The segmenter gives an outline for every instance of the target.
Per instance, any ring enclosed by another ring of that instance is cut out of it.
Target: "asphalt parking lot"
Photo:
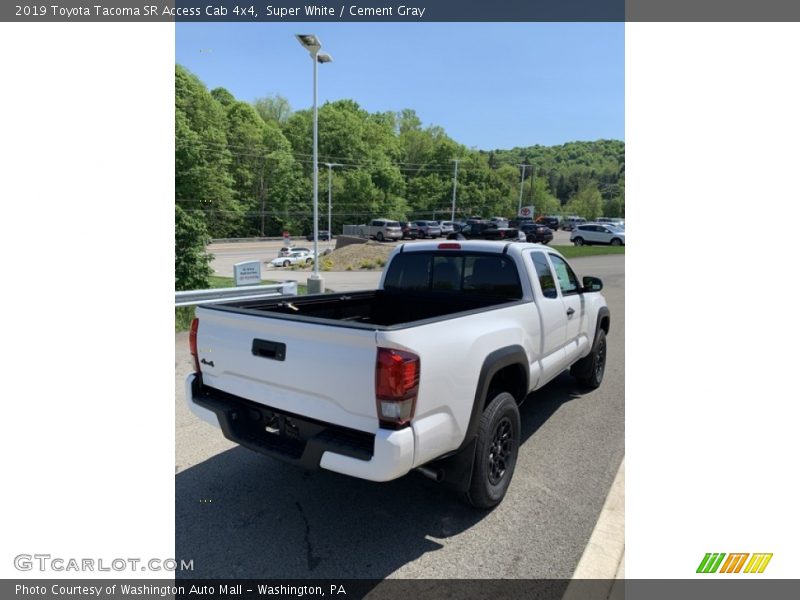
[[[601,276],[612,316],[608,361],[604,383],[599,389],[586,394],[566,373],[530,397],[521,408],[523,438],[515,476],[504,502],[492,512],[479,512],[462,504],[444,488],[414,473],[389,483],[372,483],[324,471],[306,472],[238,447],[223,438],[222,433],[193,417],[184,405],[183,380],[192,369],[186,333],[176,334],[176,557],[195,561],[191,577],[322,578],[569,578],[579,561],[624,454],[624,254],[571,260],[579,275]]]

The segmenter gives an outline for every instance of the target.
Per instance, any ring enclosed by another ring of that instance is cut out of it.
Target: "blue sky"
[[[192,70],[209,88],[224,87],[240,100],[251,101],[258,97],[280,94],[287,98],[294,110],[311,107],[312,69],[310,57],[294,38],[295,33],[316,33],[335,62],[319,66],[319,102],[350,98],[370,112],[414,108],[424,125],[439,125],[460,144],[485,150],[538,144],[551,145],[577,140],[624,139],[624,23],[285,23],[176,23],[176,62]]]

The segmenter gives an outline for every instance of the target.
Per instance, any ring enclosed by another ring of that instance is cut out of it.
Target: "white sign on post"
[[[259,261],[247,261],[234,264],[234,277],[236,286],[261,284],[261,265]]]
[[[527,218],[532,218],[534,214],[534,206],[523,206],[519,211],[518,217]]]

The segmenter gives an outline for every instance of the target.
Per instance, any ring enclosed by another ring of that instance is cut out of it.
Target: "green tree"
[[[274,122],[282,125],[288,120],[292,113],[291,107],[288,101],[284,96],[278,95],[267,97],[258,98],[254,103],[254,107],[262,119],[266,122]]]
[[[565,209],[567,213],[580,216],[589,220],[594,220],[603,213],[603,200],[595,182],[588,182],[581,186],[581,187],[572,199],[566,204]]]
[[[182,67],[176,65],[175,86],[175,143],[176,147],[175,180],[176,202],[190,213],[203,212],[211,236],[222,237],[235,234],[241,224],[243,210],[234,200],[233,181],[227,169],[232,159],[226,136],[226,116],[222,105],[212,97],[200,80]]]
[[[208,239],[208,232],[202,219],[192,216],[176,205],[175,210],[175,291],[198,289],[204,289],[208,287],[208,277],[213,273],[209,265],[212,256],[205,252]]]

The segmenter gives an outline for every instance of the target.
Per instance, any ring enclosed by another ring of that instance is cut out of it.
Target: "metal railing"
[[[181,291],[175,292],[175,307],[209,304],[230,301],[249,300],[280,296],[297,296],[297,282],[289,281],[280,284],[245,286],[202,290]]]

